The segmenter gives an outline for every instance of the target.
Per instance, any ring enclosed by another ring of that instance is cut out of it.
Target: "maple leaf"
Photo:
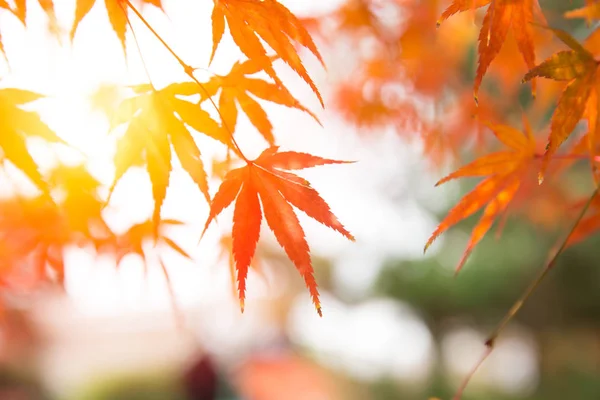
[[[102,253],[115,255],[117,267],[124,257],[129,254],[134,254],[139,256],[145,264],[147,259],[147,256],[143,248],[144,242],[149,241],[154,237],[156,244],[164,245],[188,260],[192,257],[172,239],[166,235],[165,228],[176,226],[181,226],[183,222],[172,219],[163,219],[158,222],[158,236],[156,236],[156,221],[150,220],[132,225],[127,231],[122,234],[114,236],[104,241],[101,250]]]
[[[341,32],[353,32],[360,31],[365,28],[376,32],[378,28],[376,24],[377,18],[375,13],[373,10],[373,6],[370,2],[361,0],[354,0],[343,3],[343,4],[336,13],[339,20],[338,24],[339,24],[338,30]]]
[[[224,159],[214,158],[212,159],[211,177],[216,179],[223,180],[226,175],[232,167],[233,160],[229,151],[228,151]]]
[[[108,15],[109,21],[113,30],[117,36],[125,53],[126,48],[127,14],[128,3],[123,0],[104,0],[105,7]],[[74,20],[70,34],[70,40],[73,41],[80,24],[96,3],[96,0],[77,0]],[[162,10],[162,4],[160,0],[141,0],[143,5],[147,4],[152,5]],[[43,2],[48,0],[39,0]]]
[[[581,219],[581,220],[569,236],[566,244],[567,248],[583,241],[595,233],[600,229],[600,200],[596,196],[590,205],[590,210],[588,211],[588,215]],[[575,208],[579,209],[587,202],[588,198],[584,199],[584,200],[576,202],[574,209]]]
[[[471,93],[465,90],[459,98],[454,99],[446,105],[439,107],[439,114],[430,126],[426,126],[422,131],[423,145],[423,153],[428,156],[429,160],[438,165],[442,165],[449,160],[459,160],[461,151],[465,148],[465,143],[474,139],[474,147],[481,149],[484,141],[483,136],[486,131],[484,121],[497,119],[500,109],[498,102],[492,107],[492,102],[484,101],[479,105],[474,104]]]
[[[234,210],[232,234],[232,249],[238,280],[238,292],[242,313],[244,309],[247,272],[255,253],[258,240],[263,213],[269,227],[273,231],[278,242],[304,279],[317,311],[321,316],[321,306],[316,282],[313,275],[313,269],[304,232],[292,207],[298,208],[317,221],[339,232],[350,240],[355,239],[344,227],[331,212],[327,204],[305,179],[284,171],[308,168],[328,164],[339,164],[348,162],[327,159],[300,152],[278,152],[278,147],[274,146],[265,150],[260,156],[243,167],[231,170],[226,176],[213,199],[203,234],[214,219],[237,198]]]
[[[7,274],[20,273],[27,269],[27,275],[36,282],[47,281],[51,280],[46,267],[49,266],[54,271],[56,279],[60,285],[64,276],[64,262],[62,250],[70,238],[70,232],[66,226],[62,213],[59,207],[47,197],[38,196],[30,199],[13,199],[3,202],[0,206],[0,236],[3,242],[7,244],[12,251],[13,264],[6,272]]]
[[[36,164],[27,148],[26,139],[30,137],[38,137],[52,143],[66,144],[44,123],[36,112],[23,110],[20,106],[30,103],[43,97],[39,94],[31,91],[13,88],[0,89],[0,127],[2,131],[0,138],[0,148],[2,152],[2,158],[9,161],[19,169],[41,190],[45,193],[49,193],[48,185],[43,179]]]
[[[157,95],[157,98],[162,106],[171,113],[176,113],[185,124],[197,132],[201,133],[226,145],[231,149],[234,150],[230,135],[226,130],[221,128],[217,122],[204,110],[200,107],[200,103],[205,99],[196,104],[186,100],[185,97],[206,93],[196,82],[180,82],[173,83],[157,91],[151,84],[143,84],[130,87],[135,93],[141,95],[138,99],[132,98],[126,99],[112,116],[112,125],[127,122],[141,107],[145,103],[148,96]]]
[[[16,17],[26,26],[27,10],[27,0],[14,0],[15,7],[13,12]],[[53,25],[57,25],[57,24],[53,0],[37,0],[40,6],[46,14]],[[3,6],[7,3],[3,1],[0,4],[0,8],[8,8]]]
[[[224,234],[219,241],[219,245],[221,249],[219,256],[220,259],[227,259],[229,265],[231,282],[232,284],[232,291],[235,297],[237,289],[235,284],[236,278],[235,260],[233,254],[233,240],[230,235]],[[263,270],[263,266],[259,262],[259,248],[256,252],[256,256],[252,260],[249,266],[251,268],[258,273],[261,278],[266,282],[266,277]]]
[[[223,120],[223,127],[231,132],[235,132],[238,115],[237,104],[268,143],[274,146],[275,140],[273,133],[273,127],[265,111],[256,98],[303,111],[308,114],[320,124],[318,118],[309,110],[302,105],[283,85],[276,83],[271,83],[261,79],[254,78],[247,76],[261,72],[261,65],[257,61],[249,60],[242,63],[236,62],[228,74],[224,76],[215,75],[207,82],[202,84],[202,88],[194,82],[185,83],[180,85],[181,90],[187,95],[199,94],[203,102],[209,97],[213,97],[220,93],[218,102],[219,112]],[[278,57],[271,57],[272,61]]]
[[[153,198],[155,203],[153,219],[158,225],[161,207],[166,195],[171,169],[171,143],[182,167],[194,181],[209,203],[210,201],[207,178],[200,152],[186,124],[216,139],[226,142],[222,130],[210,116],[197,105],[177,97],[180,93],[178,84],[174,84],[158,91],[144,84],[133,89],[143,94],[126,99],[122,102],[112,120],[113,128],[130,121],[125,133],[118,141],[114,162],[116,167],[115,179],[109,193],[112,193],[116,185],[129,168],[145,164],[152,183]]]
[[[410,83],[420,92],[427,95],[438,97],[447,85],[457,78],[456,74],[463,68],[458,66],[463,64],[468,50],[471,46],[472,36],[476,28],[466,15],[455,19],[444,27],[444,36],[432,29],[424,29],[424,27],[433,27],[439,14],[439,1],[420,2],[412,1],[404,3],[401,12],[410,16],[403,25],[401,36],[398,38],[399,60],[391,63],[398,68],[398,61],[401,63],[400,69],[406,69],[406,73]],[[444,69],[438,66],[444,64]]]
[[[14,268],[11,273],[15,273],[19,270],[32,270],[34,282],[57,280],[61,285],[64,274],[64,263],[63,250],[68,245],[85,246],[92,244],[97,247],[110,236],[111,231],[103,220],[102,213],[103,203],[97,194],[100,184],[82,165],[71,166],[56,166],[49,174],[48,182],[54,192],[58,194],[56,202],[47,197],[39,196],[28,199],[11,199],[0,203],[0,240],[11,249],[10,255]],[[47,272],[47,265],[54,271],[54,277]]]
[[[308,74],[291,41],[295,42],[308,49],[324,65],[322,58],[310,35],[302,25],[301,21],[284,6],[275,0],[214,0],[214,6],[211,18],[212,22],[213,46],[210,61],[211,63],[223,36],[226,20],[231,35],[235,43],[248,58],[258,63],[263,70],[273,78],[276,82],[280,83],[272,67],[272,59],[266,55],[266,51],[259,38],[263,39],[311,88],[318,98],[323,107],[323,100],[316,86]]]
[[[586,6],[573,10],[569,11],[564,14],[565,18],[573,19],[576,18],[584,18],[589,27],[592,20],[596,20],[600,19],[600,2],[589,2],[588,0]]]
[[[566,32],[558,29],[550,29],[571,49],[556,53],[529,71],[523,78],[523,83],[535,77],[539,77],[568,82],[558,101],[556,108],[552,117],[549,137],[539,177],[540,184],[543,180],[545,171],[552,156],[560,146],[571,134],[577,124],[583,116],[590,97],[594,91],[597,73],[598,62],[594,58],[593,54],[586,49],[575,39]]]
[[[479,88],[486,71],[500,51],[510,29],[517,43],[518,48],[529,70],[535,66],[535,51],[531,24],[535,12],[542,23],[546,22],[539,6],[538,0],[455,0],[443,13],[438,21],[438,26],[446,19],[457,13],[474,9],[489,4],[479,35],[479,43],[478,50],[479,58],[474,85],[474,97],[477,102]],[[532,91],[535,95],[535,82],[532,82]]]
[[[460,271],[470,253],[491,227],[495,219],[505,211],[520,187],[522,178],[535,158],[535,141],[528,123],[524,118],[525,133],[509,126],[488,124],[489,128],[500,141],[510,149],[492,153],[481,157],[455,171],[439,181],[436,186],[457,178],[479,176],[487,176],[474,189],[463,197],[448,213],[430,237],[425,246],[425,252],[436,238],[452,226],[473,214],[485,206],[482,217],[473,229],[467,247],[456,268],[456,274]]]
[[[82,165],[71,166],[59,165],[50,171],[47,180],[53,191],[57,191],[59,195],[58,201],[65,227],[69,232],[70,242],[79,245],[85,245],[91,242],[98,248],[99,241],[108,237],[111,233],[110,229],[104,220],[102,213],[105,204],[98,194],[102,184]]]

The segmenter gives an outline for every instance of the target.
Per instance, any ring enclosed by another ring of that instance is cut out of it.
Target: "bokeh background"
[[[308,152],[329,158],[358,161],[352,165],[322,167],[303,173],[357,240],[352,244],[302,215],[300,219],[307,233],[323,301],[323,319],[317,316],[303,283],[266,228],[260,237],[260,267],[249,275],[246,311],[241,315],[232,287],[227,255],[222,255],[221,237],[228,232],[231,209],[197,242],[209,208],[184,171],[175,167],[162,216],[185,222],[168,233],[194,259],[189,261],[167,248],[153,249],[150,240],[145,245],[147,259],[127,254],[117,266],[114,257],[100,255],[88,247],[64,247],[65,292],[24,293],[12,299],[0,329],[0,399],[130,400],[141,399],[209,400],[448,399],[484,352],[484,340],[548,258],[550,250],[566,232],[571,212],[567,200],[588,189],[584,166],[570,170],[568,184],[546,202],[536,204],[535,221],[518,214],[509,219],[499,238],[492,232],[481,242],[457,278],[453,273],[475,221],[474,217],[445,233],[424,256],[422,247],[438,222],[473,182],[451,183],[434,189],[434,183],[461,160],[472,159],[473,146],[459,142],[455,148],[465,158],[423,157],[431,142],[405,135],[422,127],[411,124],[383,123],[368,114],[369,91],[378,84],[361,81],[367,58],[380,48],[368,36],[357,43],[352,36],[323,34],[341,9],[353,10],[347,26],[364,24],[365,18],[398,34],[409,29],[403,23],[413,1],[281,1],[307,22],[326,60],[327,72],[307,53],[305,62],[329,106],[323,111],[308,88],[286,67],[277,71],[300,101],[320,116],[323,128],[301,112],[265,104],[281,148]],[[92,187],[105,197],[113,178],[114,135],[109,134],[109,112],[124,94],[121,86],[148,82],[144,62],[156,87],[187,79],[178,65],[135,17],[131,19],[143,57],[143,62],[129,31],[127,58],[110,27],[101,1],[85,19],[73,44],[67,34],[73,18],[74,1],[55,1],[58,26],[51,26],[37,2],[30,2],[27,30],[11,15],[0,15],[3,40],[10,62],[2,64],[2,87],[16,86],[47,94],[33,108],[72,148],[30,142],[31,149],[42,170],[49,173],[60,165],[76,169],[83,164],[99,185]],[[599,273],[597,267],[597,238],[593,237],[564,253],[553,272],[501,336],[492,355],[473,378],[464,399],[600,399]],[[145,17],[186,62],[209,70],[198,70],[199,77],[226,73],[241,54],[227,34],[210,68],[212,1],[162,1],[167,15],[152,7],[143,8]],[[153,207],[149,180],[142,169],[130,171],[119,185],[103,215],[116,233],[148,220]],[[471,88],[477,26],[467,16],[446,30],[436,31],[459,67],[459,85]],[[582,38],[590,31],[583,21],[562,20],[562,12],[584,2],[540,1],[549,22]],[[36,189],[15,170],[4,168],[0,193],[7,204],[16,196],[32,196]],[[514,96],[525,110],[530,108],[526,90],[507,93],[501,66],[487,77],[487,95]],[[265,144],[245,117],[240,116],[237,139],[250,156],[259,155]],[[421,56],[422,47],[403,46],[436,74],[422,78],[436,90],[431,78],[443,74],[444,65]],[[212,169],[215,175],[224,151],[210,141],[200,142],[204,158],[216,160]],[[472,129],[449,114],[440,121],[446,131]],[[436,19],[446,2],[423,1]],[[539,126],[551,116],[552,101],[540,108]],[[168,267],[170,287],[161,272],[158,253]],[[403,106],[383,113],[397,117],[410,111]],[[398,81],[394,91],[412,93]],[[464,52],[456,52],[451,43],[463,43]],[[430,95],[428,85],[420,85],[420,95]]]

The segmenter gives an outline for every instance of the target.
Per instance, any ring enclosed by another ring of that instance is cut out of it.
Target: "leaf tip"
[[[69,34],[69,41],[72,46],[74,41],[75,35],[75,28],[72,28],[72,29]]]
[[[472,245],[470,244],[463,254],[454,272],[454,278],[456,278],[461,271],[466,261],[470,254],[472,249]]]
[[[544,181],[545,177],[545,173],[548,165],[549,159],[549,154],[547,150],[542,161],[542,166],[539,172],[538,173],[538,185],[541,185]]]
[[[203,230],[198,240],[198,243],[196,244],[199,244],[203,238],[209,226],[212,221],[212,219],[209,214],[209,216],[206,222]]]
[[[425,245],[423,249],[423,254],[425,254],[430,246],[431,246],[432,242],[431,238]]]
[[[544,172],[540,171],[538,174],[538,185],[541,185],[543,183],[544,179]]]

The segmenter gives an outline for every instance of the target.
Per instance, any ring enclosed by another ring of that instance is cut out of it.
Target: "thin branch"
[[[452,400],[460,400],[464,391],[468,385],[470,381],[474,375],[478,370],[485,360],[486,360],[493,350],[493,347],[487,346],[485,352],[477,363],[468,374],[466,378],[465,378],[456,392]]]
[[[159,254],[157,257],[162,272],[164,276],[169,296],[172,312],[174,316],[175,322],[177,329],[181,331],[185,331],[185,317],[177,301],[170,277],[165,264],[161,256]]]
[[[195,69],[184,62],[156,31],[143,16],[133,5],[129,0],[122,0],[136,15],[151,32],[161,43],[177,61],[180,64],[184,71],[202,90],[219,115],[221,119],[223,126],[229,134],[230,136],[236,152],[245,162],[250,163],[250,162],[241,150],[234,137],[233,132],[226,123],[226,121],[218,107],[204,86],[194,75]]]
[[[485,342],[486,350],[482,358],[464,380],[452,400],[460,400],[463,392],[466,387],[475,373],[491,353],[494,349],[496,340],[507,325],[520,310],[524,304],[530,297],[554,266],[558,258],[562,253],[566,247],[569,239],[582,219],[600,190],[600,186],[598,186],[586,202],[572,227],[557,251],[544,268],[532,282],[520,298],[514,304]]]
[[[126,7],[123,7],[123,4],[119,2],[119,6],[120,6],[123,12],[127,22],[129,26],[140,57],[141,61],[149,82],[153,90],[153,91],[157,91],[152,81],[148,66],[143,56],[143,53],[140,46],[137,36],[130,19],[128,15]]]

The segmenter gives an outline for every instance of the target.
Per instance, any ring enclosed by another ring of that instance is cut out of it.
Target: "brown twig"
[[[468,374],[466,378],[465,378],[456,392],[452,400],[460,400],[464,391],[469,383],[473,376],[477,371],[493,350],[493,347],[487,346],[485,352],[477,363]]]

